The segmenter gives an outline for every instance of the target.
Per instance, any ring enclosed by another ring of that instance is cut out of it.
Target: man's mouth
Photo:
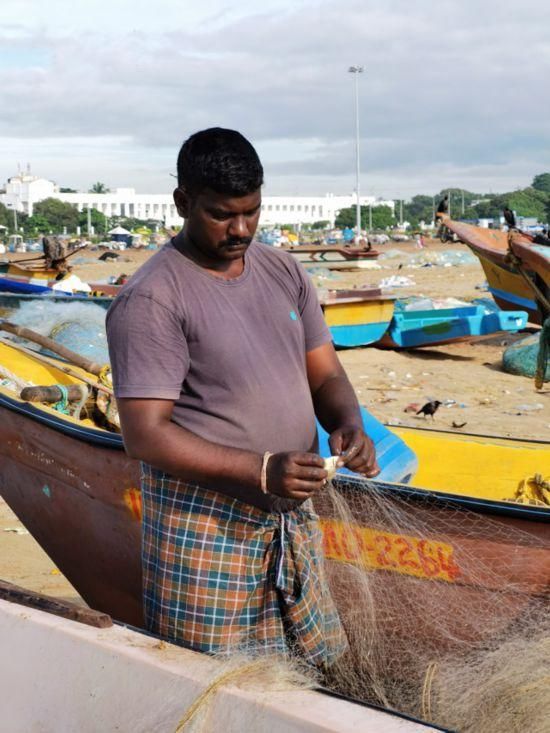
[[[246,247],[250,244],[251,240],[250,239],[246,239],[244,240],[229,240],[225,242],[223,246],[227,247],[228,248],[235,248]]]

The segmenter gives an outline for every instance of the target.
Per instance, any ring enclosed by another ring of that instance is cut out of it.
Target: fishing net
[[[339,477],[316,501],[324,535],[326,577],[348,639],[348,650],[328,669],[305,672],[292,661],[266,656],[239,640],[235,645],[235,660],[221,670],[183,717],[181,731],[204,708],[218,687],[238,681],[247,685],[257,677],[269,689],[280,689],[280,683],[303,686],[315,681],[341,694],[385,707],[448,729],[470,733],[541,733],[549,731],[550,709],[550,622],[548,598],[550,583],[550,534],[547,523],[515,520],[469,511],[413,491]]]
[[[353,480],[336,482],[316,503],[323,525],[328,582],[349,641],[349,650],[327,673],[326,684],[337,691],[405,713],[454,730],[483,732],[548,730],[550,706],[550,626],[548,595],[550,584],[550,531],[544,522],[520,522],[461,509],[395,489]]]
[[[106,311],[96,304],[75,302],[59,303],[43,299],[22,304],[19,309],[13,312],[10,317],[11,321],[18,325],[28,327],[66,347],[101,364],[108,362],[108,352],[105,328],[105,319]],[[43,352],[50,356],[56,355],[43,348]]]
[[[534,377],[538,369],[539,355],[544,342],[549,340],[548,335],[544,336],[544,331],[540,334],[532,335],[526,337],[506,348],[503,353],[502,360],[503,370],[512,374],[518,374],[522,376]],[[550,381],[550,363],[545,355],[544,361],[544,365],[541,369],[542,381]]]
[[[203,733],[211,728],[208,724],[209,703],[214,695],[221,687],[232,686],[264,693],[313,688],[314,679],[307,669],[296,661],[286,660],[279,656],[264,655],[255,657],[250,654],[237,653],[222,658],[222,664],[203,691],[186,710],[177,725],[175,733]]]

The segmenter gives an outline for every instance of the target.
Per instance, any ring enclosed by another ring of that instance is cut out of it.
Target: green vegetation
[[[537,190],[550,194],[550,174],[549,172],[536,175],[533,180],[532,187]]]
[[[371,208],[370,216],[372,223],[372,229],[385,229],[394,226],[396,222],[391,208],[387,206],[375,206]],[[352,206],[341,210],[338,215],[335,222],[336,227],[344,228],[347,227],[354,228],[356,224],[356,207]],[[362,229],[369,229],[369,206],[361,206],[361,225]]]
[[[0,225],[7,227],[10,230],[12,230],[14,221],[13,214],[4,204],[0,203]]]
[[[107,193],[111,190],[103,183],[98,181],[93,184],[89,191],[90,193],[103,194]]]
[[[109,221],[104,214],[95,209],[90,209],[90,217],[91,225],[96,234],[106,234],[110,228]],[[87,209],[85,209],[79,213],[78,225],[80,226],[82,232],[87,232],[88,220],[88,216]]]
[[[35,204],[33,208],[33,216],[28,218],[24,225],[25,233],[31,220],[31,226],[35,226],[33,222],[40,222],[40,226],[47,226],[47,230],[56,233],[62,233],[65,229],[67,233],[71,233],[75,232],[79,221],[79,213],[73,205],[66,203],[54,198],[47,198]]]
[[[550,220],[550,173],[543,173],[534,177],[532,185],[518,190],[500,194],[481,194],[455,188],[443,190],[434,196],[418,195],[413,197],[410,202],[405,202],[403,208],[403,216],[415,229],[421,221],[428,223],[432,221],[434,211],[445,194],[450,193],[450,213],[453,218],[458,219],[499,218],[504,208],[508,207],[514,211],[517,216],[528,217],[535,217],[544,224]]]

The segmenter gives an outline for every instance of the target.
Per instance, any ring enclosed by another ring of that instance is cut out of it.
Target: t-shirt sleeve
[[[135,398],[178,399],[189,368],[189,352],[181,321],[171,310],[146,295],[130,293],[118,297],[109,310],[106,325],[115,396],[119,398]]]
[[[318,299],[317,292],[309,276],[302,266],[296,263],[298,275],[300,279],[299,310],[304,330],[306,353],[332,340],[330,331],[325,321],[321,306]]]

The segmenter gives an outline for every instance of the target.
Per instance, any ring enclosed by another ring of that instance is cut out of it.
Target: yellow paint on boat
[[[43,269],[39,269],[23,268],[14,263],[10,263],[7,272],[8,276],[26,280],[28,279],[33,282],[40,281],[44,282],[41,284],[47,285],[48,280],[51,279],[52,275],[51,271],[46,271]]]
[[[320,523],[323,531],[323,543],[325,556],[329,559],[347,563],[360,563],[362,567],[380,570],[385,570],[426,579],[435,579],[453,582],[460,577],[460,569],[455,563],[453,547],[447,543],[398,534],[357,525],[349,525],[335,520],[321,519]]]
[[[497,501],[514,499],[524,480],[537,474],[544,476],[550,475],[550,444],[483,436],[475,436],[399,427],[391,429],[418,455],[419,469],[413,480],[414,485],[426,489]]]
[[[353,325],[357,325],[369,323],[389,322],[392,318],[394,306],[394,299],[388,300],[359,300],[352,302],[341,302],[327,303],[322,306],[323,308],[325,320],[328,326]]]
[[[73,384],[82,384],[82,381],[55,368],[34,360],[31,356],[21,352],[0,341],[0,380],[3,376],[2,367],[10,373],[33,385],[48,386],[58,384],[68,385]],[[74,424],[82,425],[88,427],[96,427],[94,422],[88,418],[79,420],[69,415],[63,415],[63,419]],[[11,389],[0,386],[0,392],[13,399],[20,399]],[[61,415],[53,407],[40,403],[39,407],[46,412],[57,416]],[[75,366],[71,367],[74,371],[95,380],[95,377],[84,370]],[[9,374],[4,373],[9,380]]]
[[[81,384],[81,381],[75,377],[68,375],[52,366],[36,361],[30,356],[15,349],[4,343],[0,342],[0,364],[13,374],[18,376],[22,379],[35,385],[48,385],[61,384],[65,385],[74,384]],[[75,372],[93,379],[96,377],[79,368],[70,366]]]
[[[493,263],[476,252],[485,273],[489,286],[496,289],[504,291],[528,300],[533,300],[533,292],[519,273],[511,272]]]

